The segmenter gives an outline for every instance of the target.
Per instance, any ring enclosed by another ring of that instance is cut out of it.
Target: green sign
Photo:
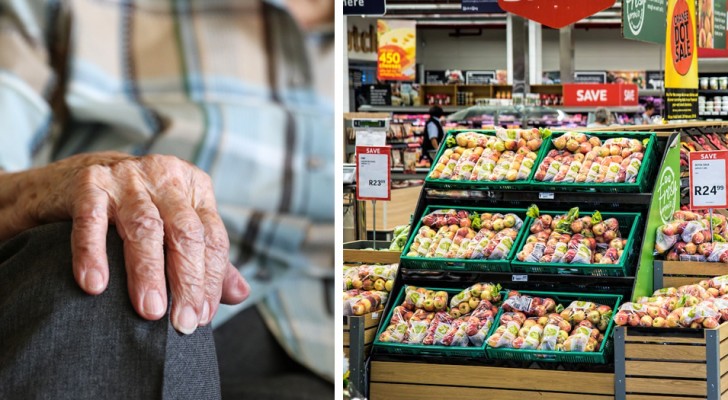
[[[728,27],[726,20],[726,1],[715,1],[714,4],[715,10],[713,14],[714,16],[714,48],[719,49],[726,49],[727,42],[726,37],[726,31]]]
[[[642,296],[649,296],[654,292],[653,283],[654,246],[656,235],[656,228],[669,222],[674,212],[679,209],[680,201],[679,183],[680,175],[680,134],[674,134],[656,181],[648,216],[646,232],[641,250],[640,263],[632,300]]]
[[[665,40],[667,12],[667,1],[663,0],[622,0],[622,34],[624,38],[629,39],[655,43],[664,45]]]

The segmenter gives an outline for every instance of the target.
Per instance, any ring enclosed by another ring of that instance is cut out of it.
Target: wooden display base
[[[710,279],[714,277],[728,274],[728,264],[722,263],[695,262],[683,261],[658,261],[654,261],[654,288],[657,289],[665,287],[677,287],[691,284],[695,284],[702,280]]]
[[[638,400],[685,400],[706,399],[711,400],[728,399],[728,323],[724,323],[715,329],[696,330],[656,329],[642,329],[619,327],[615,330],[615,371],[617,399]],[[625,360],[623,365],[619,360]]]
[[[371,400],[392,399],[430,400],[453,399],[470,399],[483,398],[492,399],[599,400],[614,399],[614,373],[604,373],[512,368],[485,366],[452,365],[399,362],[372,361],[370,367],[371,374],[370,385],[370,396]]]
[[[345,263],[383,264],[394,264],[399,263],[401,253],[399,252],[383,250],[363,250],[372,247],[374,241],[355,241],[353,242],[344,243],[343,254],[343,259]],[[379,241],[377,243],[381,245],[385,244],[389,247],[389,242]]]

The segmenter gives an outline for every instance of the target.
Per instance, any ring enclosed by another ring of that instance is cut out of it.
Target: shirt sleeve
[[[427,124],[427,129],[428,139],[430,140],[439,138],[438,137],[438,130],[436,124],[433,122]]]
[[[33,154],[47,137],[52,117],[52,112],[48,100],[56,82],[55,75],[51,66],[48,41],[55,39],[55,29],[61,26],[60,18],[63,14],[59,5],[51,6],[44,1],[36,0],[23,2],[4,0],[0,0],[0,119],[4,131],[0,136],[0,170],[15,171],[26,169],[31,166]]]

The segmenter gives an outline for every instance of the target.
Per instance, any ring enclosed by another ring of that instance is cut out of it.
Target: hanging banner
[[[665,29],[667,14],[666,0],[624,0],[622,3],[622,35],[625,39],[629,39],[660,44],[665,43]]]
[[[587,1],[579,0],[551,0],[547,2],[543,1],[526,1],[498,0],[498,4],[503,10],[534,21],[551,28],[558,29],[562,28],[591,16],[614,5],[615,0],[591,0]]]
[[[726,0],[698,0],[698,48],[721,49],[726,49]]]
[[[668,14],[666,35],[665,72],[666,120],[683,120],[696,119],[698,110],[698,63],[695,16],[695,3],[691,0],[668,0]]]
[[[386,10],[386,0],[343,0],[343,15],[357,15],[361,16],[366,15],[380,16],[385,14]]]
[[[498,5],[498,0],[461,0],[461,11],[468,13],[502,13],[503,11]]]
[[[380,81],[395,80],[414,81],[416,73],[416,22],[403,20],[377,20],[378,47],[377,76]]]

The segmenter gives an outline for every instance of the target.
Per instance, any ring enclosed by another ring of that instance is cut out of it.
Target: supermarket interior
[[[432,399],[490,397],[525,399],[728,399],[728,180],[728,51],[726,47],[726,1],[647,0],[609,1],[389,0],[358,2],[345,10],[346,48],[341,160],[344,164],[343,213],[344,384],[346,398],[397,399]]]

